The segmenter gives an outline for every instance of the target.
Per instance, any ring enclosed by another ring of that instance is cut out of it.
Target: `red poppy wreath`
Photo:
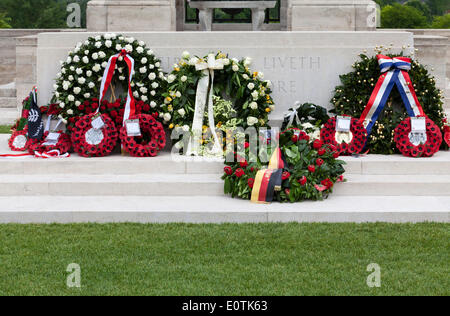
[[[413,138],[411,131],[411,118],[408,117],[398,125],[394,132],[394,140],[398,149],[404,156],[411,157],[431,157],[438,151],[442,142],[442,134],[439,127],[434,122],[428,118],[426,118],[426,140],[421,141]]]
[[[29,153],[39,156],[39,154],[42,154],[54,151],[58,151],[60,156],[61,155],[68,153],[72,147],[72,143],[70,137],[65,133],[61,131],[53,132],[51,134],[58,134],[57,140],[55,137],[55,142],[50,141],[48,138],[50,133],[47,131],[43,134],[43,138],[41,141],[30,139],[29,143],[28,148]]]
[[[127,124],[124,125],[120,131],[120,137],[123,149],[134,157],[153,157],[157,155],[159,151],[165,147],[166,139],[164,129],[161,123],[155,120],[153,116],[146,114],[141,114],[130,117],[130,120],[139,120],[139,123],[141,136],[128,136]]]
[[[19,131],[17,130],[13,131],[13,132],[8,142],[9,148],[13,151],[26,151],[29,145],[29,141],[27,136],[28,130],[27,126],[24,129]]]
[[[105,114],[97,116],[94,114],[89,114],[82,117],[76,122],[75,126],[72,130],[72,142],[75,152],[84,157],[103,157],[109,155],[114,149],[117,143],[118,137],[118,131],[113,121]],[[101,118],[100,125],[98,125],[94,129],[93,120]]]
[[[324,143],[335,146],[337,151],[341,155],[348,155],[357,154],[361,153],[364,148],[367,138],[367,132],[364,126],[358,119],[354,118],[351,119],[350,132],[338,132],[336,128],[336,117],[333,117],[325,124],[321,131],[321,138]]]

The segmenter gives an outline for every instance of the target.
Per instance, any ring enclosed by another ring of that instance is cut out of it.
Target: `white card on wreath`
[[[422,133],[426,132],[426,121],[425,117],[411,117],[411,131],[414,133]]]
[[[337,118],[336,127],[336,131],[341,132],[349,132],[351,127],[351,117],[338,116]]]
[[[94,116],[93,120],[92,120],[91,124],[94,129],[102,129],[105,125],[104,121],[103,120],[101,115],[97,115],[99,116]]]
[[[57,143],[61,134],[59,133],[54,132],[50,132],[46,138],[46,141],[54,142]]]
[[[127,133],[127,135],[132,137],[141,136],[141,133],[139,121],[138,119],[133,119],[135,120],[128,120],[125,122]]]

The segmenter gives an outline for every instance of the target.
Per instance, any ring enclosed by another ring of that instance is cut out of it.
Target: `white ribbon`
[[[300,104],[300,102],[296,102],[292,111],[289,112],[285,115],[285,119],[289,119],[289,122],[286,127],[287,128],[291,127],[295,119],[296,124],[299,125],[301,124],[300,120],[298,116],[298,110],[297,112],[298,107]]]
[[[214,70],[220,70],[224,68],[224,64],[223,59],[216,59],[214,54],[209,54],[206,63],[204,60],[200,60],[195,66],[197,71],[202,71],[204,76],[200,79],[197,86],[194,118],[192,125],[192,136],[188,146],[187,155],[199,155],[200,141],[202,138],[203,122],[206,104],[208,101],[208,121],[214,140],[214,146],[213,153],[218,154],[222,153],[223,150],[216,132],[215,126],[214,115],[213,95],[214,91]]]

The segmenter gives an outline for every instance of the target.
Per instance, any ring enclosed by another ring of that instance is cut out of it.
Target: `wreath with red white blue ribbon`
[[[409,122],[411,117],[427,117],[418,99],[411,79],[408,72],[411,68],[411,59],[406,57],[390,57],[379,54],[377,58],[381,74],[366,106],[360,118],[358,123],[352,119],[352,126],[359,123],[363,125],[366,130],[366,138],[363,145],[367,142],[367,137],[371,134],[373,127],[384,109],[394,86],[396,86],[401,96],[403,102],[410,118],[405,120]],[[417,151],[423,153],[422,147],[429,148],[425,151],[431,156],[438,150],[442,140],[442,135],[440,140],[438,136],[428,139],[431,141],[439,141],[436,151],[434,146],[428,147],[427,143],[409,143],[407,151],[403,144],[398,144],[398,140],[404,140],[404,136],[400,135],[404,130],[402,127],[403,122],[394,130],[394,138],[397,143],[397,147],[404,156],[414,156]],[[324,136],[323,140],[326,142],[331,142],[335,140],[325,136],[331,134],[331,128],[336,120],[333,118],[327,123],[322,131]],[[360,153],[364,148],[364,146],[356,146],[354,154]],[[431,120],[427,118],[427,128],[433,124]],[[411,150],[415,153],[411,155]],[[347,140],[351,138],[347,136]]]

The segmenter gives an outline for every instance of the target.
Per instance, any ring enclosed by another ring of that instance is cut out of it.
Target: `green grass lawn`
[[[29,225],[0,225],[0,295],[450,295],[449,254],[450,226],[446,224],[425,223],[421,224],[293,224],[197,225],[180,224],[158,225],[121,224]],[[71,262],[81,265],[81,288],[67,288],[66,279],[69,274],[66,269]],[[381,268],[381,288],[369,288],[365,282],[369,274],[366,270],[369,263],[377,263]]]
[[[0,125],[0,134],[9,134],[10,132],[10,130],[11,126],[8,126]]]

